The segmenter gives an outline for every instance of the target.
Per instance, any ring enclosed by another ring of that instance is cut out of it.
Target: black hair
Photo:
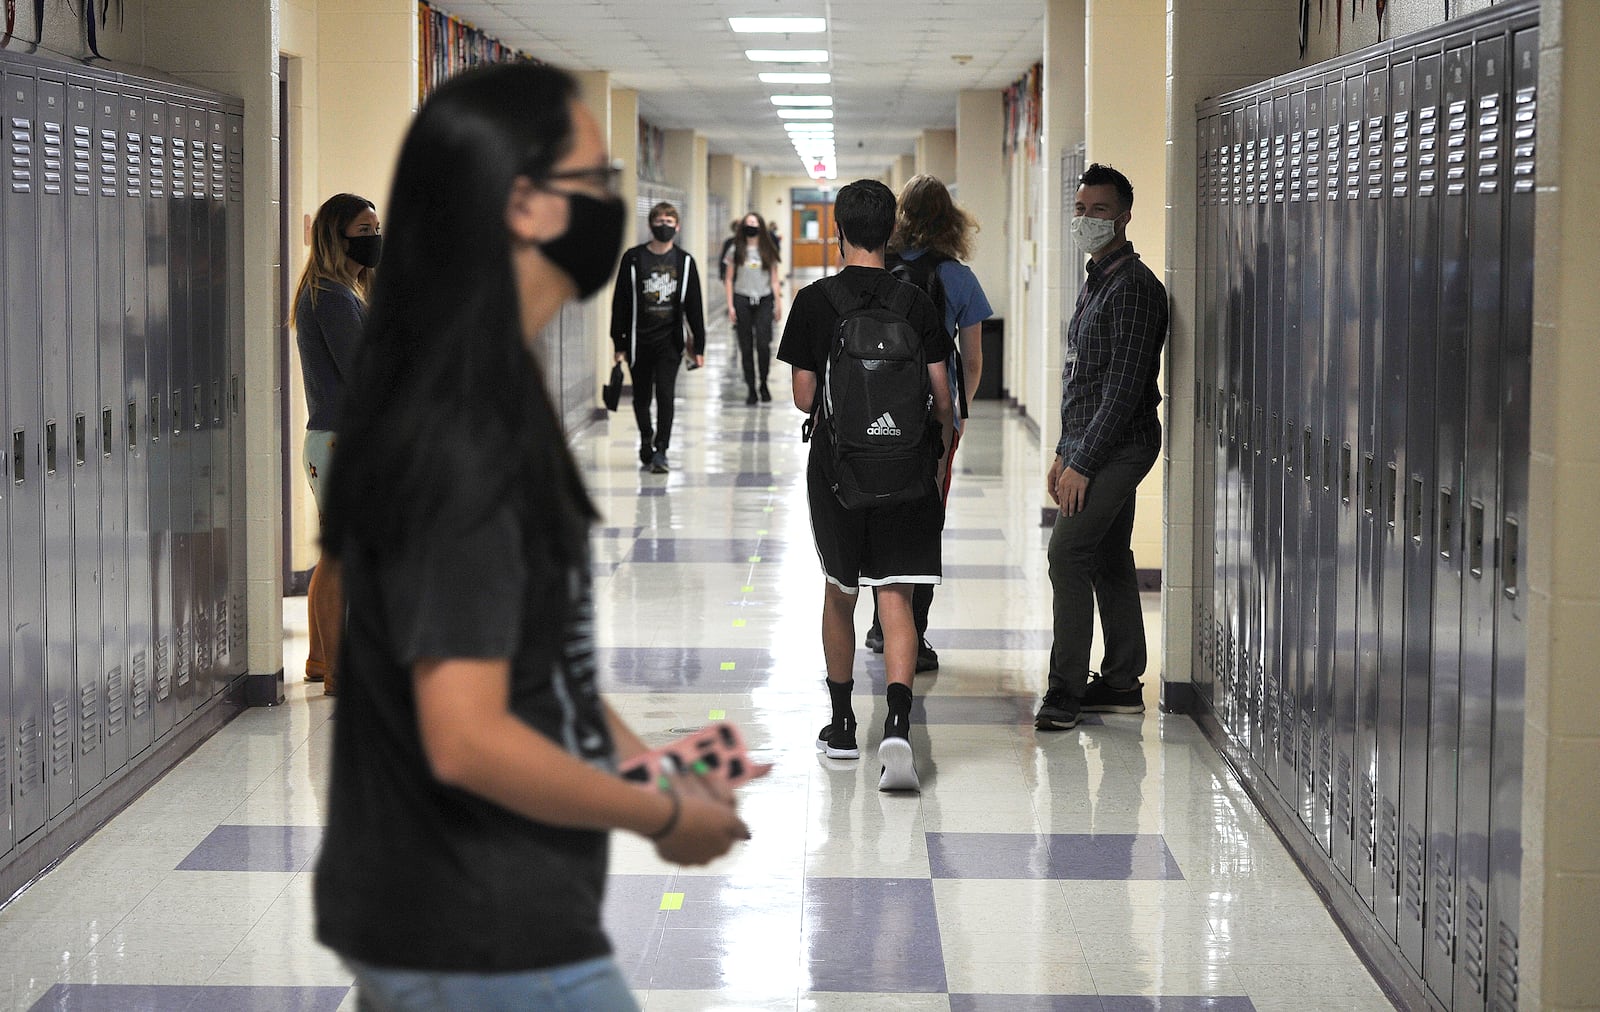
[[[1091,163],[1079,179],[1079,187],[1103,185],[1113,186],[1122,205],[1122,210],[1126,212],[1132,209],[1134,201],[1133,187],[1125,175],[1111,166],[1098,163]]]
[[[462,73],[437,89],[418,112],[403,143],[388,207],[383,266],[376,279],[364,338],[343,403],[323,534],[324,548],[336,557],[353,541],[372,551],[421,536],[438,525],[471,526],[524,487],[540,497],[553,559],[569,564],[579,557],[593,511],[566,445],[562,424],[546,390],[541,368],[524,341],[505,210],[517,176],[540,180],[572,148],[575,81],[548,65],[496,64]]]
[[[848,184],[840,189],[835,197],[834,216],[840,230],[851,245],[867,252],[875,252],[883,249],[895,227],[896,199],[889,187],[878,180],[862,179]]]

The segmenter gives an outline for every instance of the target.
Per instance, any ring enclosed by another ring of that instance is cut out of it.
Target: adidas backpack
[[[829,434],[831,446],[827,471],[836,497],[847,510],[893,505],[935,494],[940,439],[921,336],[908,318],[919,292],[914,287],[882,275],[862,297],[838,283],[823,283],[822,292],[840,317],[822,376],[815,415]]]

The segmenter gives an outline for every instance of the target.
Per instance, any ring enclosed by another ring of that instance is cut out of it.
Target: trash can
[[[988,399],[1004,399],[1007,395],[1002,383],[1004,372],[1004,320],[1000,317],[992,317],[982,322],[981,341],[983,360],[983,369],[977,389],[971,396],[971,400]]]

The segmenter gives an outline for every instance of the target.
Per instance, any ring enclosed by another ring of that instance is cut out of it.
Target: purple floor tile
[[[712,563],[747,564],[752,556],[759,555],[765,560],[778,558],[786,552],[786,546],[777,540],[694,538],[640,538],[623,561],[629,563]]]
[[[335,1012],[348,995],[350,987],[271,986],[211,986],[82,984],[56,984],[32,1006],[34,1012],[71,1009],[75,1012],[246,1012]]]
[[[1026,575],[1023,567],[1011,565],[967,564],[947,564],[942,567],[943,579],[967,579],[1024,580]]]
[[[1169,880],[1184,877],[1160,834],[1010,834],[929,832],[927,838],[931,871],[934,878],[1008,879]]]
[[[179,863],[176,870],[197,871],[295,872],[302,869],[315,855],[322,839],[323,826],[223,825],[217,827]]]
[[[942,533],[942,537],[946,540],[977,541],[1005,541],[1003,530],[996,528],[956,528],[946,527]]]
[[[1248,998],[1236,996],[1152,996],[951,994],[950,999],[951,1012],[1253,1012],[1254,1007]]]
[[[671,889],[672,875],[612,875],[608,877],[602,912],[602,922],[613,947],[616,960],[632,988],[648,989],[651,969],[655,961],[667,913],[660,910],[662,896]]]
[[[931,881],[926,879],[812,878],[806,881],[805,915],[802,938],[804,964],[810,978],[808,990],[823,992],[942,993],[947,989],[946,976]]]
[[[997,629],[941,629],[936,627],[929,630],[928,637],[931,644],[936,648],[995,650],[1049,649],[1054,636],[1051,630]]]

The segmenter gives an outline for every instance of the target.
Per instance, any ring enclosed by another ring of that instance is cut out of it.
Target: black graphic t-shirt
[[[669,338],[678,319],[678,301],[682,284],[678,253],[675,247],[659,257],[647,248],[640,248],[637,302],[639,314],[639,344],[665,342]]]
[[[516,716],[570,752],[604,768],[614,766],[613,749],[596,683],[592,596],[587,555],[564,567],[556,563],[542,506],[525,493],[469,522],[401,546],[358,545],[346,553],[344,577],[349,613],[335,727],[327,829],[315,874],[317,938],[343,955],[379,966],[442,971],[507,972],[549,967],[604,955],[611,951],[599,918],[608,858],[606,833],[543,825],[434,779],[420,739],[411,669],[419,658],[511,659],[510,709]]]

